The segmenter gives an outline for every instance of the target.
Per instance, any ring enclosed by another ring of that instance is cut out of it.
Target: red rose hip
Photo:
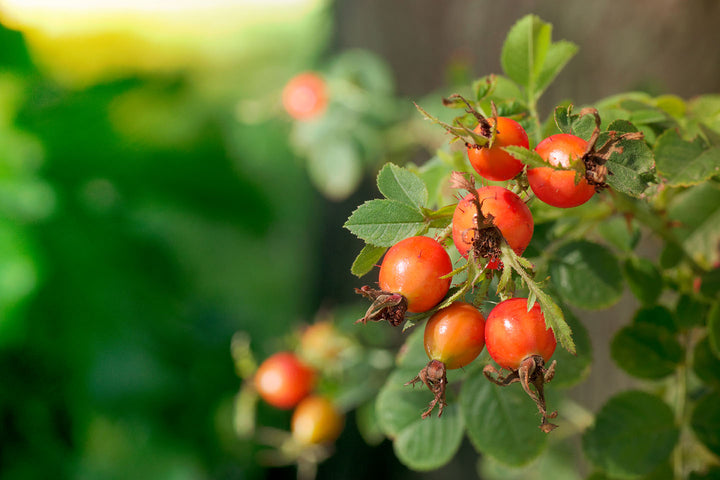
[[[452,265],[450,257],[442,245],[432,238],[421,236],[417,236],[402,240],[389,249],[382,262],[379,274],[379,286],[382,291],[400,294],[407,299],[407,311],[416,313],[431,310],[447,293],[451,283],[451,278],[439,278],[448,274],[452,271]]]
[[[465,366],[474,360],[481,352],[485,344],[485,319],[481,312],[470,304],[463,302],[454,302],[453,304],[433,314],[427,322],[424,333],[424,344],[427,355],[432,360],[438,360],[444,363],[447,369],[457,369]]]
[[[508,146],[519,146],[529,148],[528,135],[519,123],[509,118],[503,117],[497,117],[497,126],[495,140],[490,148],[471,145],[467,148],[468,158],[473,168],[484,178],[494,181],[506,181],[516,176],[523,168],[522,162],[503,150],[502,148]],[[475,130],[479,135],[482,131],[482,125],[478,125]],[[494,118],[487,118],[490,123],[494,123]]]
[[[499,303],[489,314],[486,322],[485,333],[485,340],[489,355],[501,367],[509,369],[518,369],[523,360],[534,355],[540,355],[546,363],[554,352],[556,347],[556,340],[552,330],[546,328],[545,320],[539,304],[535,303],[531,310],[527,311],[527,298],[513,298]]]
[[[310,393],[314,386],[315,380],[315,373],[313,369],[302,362],[297,356],[290,352],[279,352],[267,358],[260,366],[254,376],[254,385],[260,396],[269,404],[280,409],[290,409],[294,407],[305,397]]]
[[[492,216],[492,222],[496,226],[511,248],[520,256],[528,245],[532,237],[534,226],[532,215],[526,204],[514,193],[502,187],[496,186],[489,186],[477,189],[478,199],[482,213],[486,217]],[[453,215],[452,228],[453,241],[460,254],[464,257],[468,258],[468,251],[473,248],[473,243],[477,235],[482,235],[477,226],[477,208],[472,194],[467,194],[458,204]]]
[[[537,167],[528,170],[527,174],[529,184],[533,192],[540,200],[549,205],[561,208],[568,208],[578,206],[588,201],[595,194],[595,189],[584,177],[576,185],[575,180],[576,172],[572,170],[558,170],[548,167]],[[581,161],[588,145],[586,141],[574,135],[568,134],[556,134],[545,139],[536,146],[535,151],[547,162],[555,166],[570,167],[573,163]]]
[[[327,88],[325,80],[319,75],[312,72],[306,72],[293,77],[285,86],[282,93],[282,104],[287,113],[293,118],[297,120],[309,120],[319,116],[327,109],[328,99]]]

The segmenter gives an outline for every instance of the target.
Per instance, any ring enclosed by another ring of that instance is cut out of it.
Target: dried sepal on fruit
[[[628,132],[620,134],[614,131],[608,131],[608,138],[602,145],[598,146],[597,144],[601,131],[601,120],[598,111],[594,108],[589,107],[580,110],[580,116],[589,115],[593,115],[595,122],[595,127],[591,137],[587,143],[587,148],[582,157],[582,160],[585,166],[585,178],[589,184],[593,186],[598,191],[608,187],[605,181],[608,175],[613,174],[608,169],[605,164],[614,153],[623,153],[623,148],[619,143],[624,140],[638,141],[643,139],[645,135],[641,132]]]
[[[418,374],[417,376],[405,384],[414,386],[417,382],[422,382],[433,393],[434,397],[430,403],[427,410],[421,414],[421,418],[428,418],[437,404],[438,407],[438,418],[442,415],[443,410],[446,405],[445,394],[447,384],[446,367],[444,363],[438,360],[431,360]]]
[[[398,326],[403,322],[407,308],[407,299],[402,295],[395,293],[382,291],[368,286],[364,286],[360,288],[355,288],[355,292],[372,301],[365,314],[362,318],[358,319],[355,323],[361,323],[365,324],[369,321],[380,321],[387,320],[393,326]]]
[[[426,312],[436,306],[445,296],[449,290],[451,282],[452,262],[445,248],[437,241],[432,238],[423,236],[413,236],[400,241],[387,251],[381,263],[378,282],[380,288],[376,289],[369,286],[364,286],[354,291],[373,301],[365,315],[357,323],[387,320],[392,326],[397,326],[404,320],[406,312],[417,313]]]
[[[476,189],[472,179],[459,172],[454,172],[451,178],[451,186],[456,189],[465,190],[469,192],[458,204],[453,215],[452,228],[453,241],[460,254],[467,259],[469,251],[473,250],[473,257],[477,259],[483,258],[487,260],[487,269],[501,268],[501,243],[503,238],[518,255],[523,252],[531,240],[534,228],[534,224],[530,210],[520,197],[505,188],[497,186],[487,186]]]
[[[483,371],[488,379],[501,387],[520,382],[524,390],[535,403],[542,416],[540,428],[547,433],[558,427],[547,420],[557,417],[557,412],[548,413],[544,393],[544,384],[550,382],[554,375],[556,364],[555,360],[547,369],[545,365],[555,351],[556,340],[552,330],[546,328],[545,321],[540,305],[536,303],[528,311],[528,300],[524,298],[513,298],[499,303],[488,316],[486,323],[485,340],[490,357],[502,368],[511,371],[505,376],[491,365],[486,365]]]
[[[584,108],[578,116],[592,115],[595,122],[593,133],[588,141],[569,133],[560,133],[546,138],[537,145],[535,150],[549,166],[529,168],[527,172],[528,181],[532,190],[541,201],[555,207],[568,208],[581,205],[589,200],[595,193],[607,188],[606,177],[612,174],[605,165],[613,154],[623,152],[622,141],[635,141],[644,139],[642,132],[629,132],[620,134],[614,131],[607,132],[609,138],[601,145],[597,145],[601,132],[601,121],[597,110],[593,108]]]
[[[548,414],[544,394],[544,384],[550,382],[554,376],[556,364],[556,360],[552,362],[549,368],[545,368],[545,363],[542,357],[538,355],[534,355],[524,359],[517,370],[511,369],[509,375],[505,376],[493,366],[488,364],[484,367],[483,372],[487,379],[500,386],[506,386],[516,382],[520,382],[524,390],[535,403],[542,417],[540,429],[547,433],[558,427],[547,420],[557,418],[557,410]]]
[[[440,310],[428,319],[424,332],[424,345],[426,353],[431,360],[407,385],[414,385],[418,382],[422,382],[433,393],[434,397],[426,411],[422,413],[422,418],[427,418],[432,412],[436,405],[439,407],[438,416],[442,415],[443,409],[446,405],[445,396],[447,381],[446,371],[463,367],[473,361],[483,350],[485,343],[485,320],[481,312],[472,305],[464,302],[455,302],[449,306]]]

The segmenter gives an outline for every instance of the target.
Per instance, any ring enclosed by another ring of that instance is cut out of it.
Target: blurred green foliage
[[[254,461],[255,445],[238,441],[232,431],[232,398],[239,386],[229,352],[231,335],[238,330],[248,331],[258,352],[274,350],[280,332],[302,319],[310,318],[317,307],[317,268],[313,241],[321,224],[317,196],[288,145],[288,124],[273,116],[248,125],[235,120],[236,99],[257,93],[231,83],[238,72],[209,88],[207,80],[180,73],[129,77],[75,90],[63,88],[35,70],[19,33],[0,29],[2,75],[0,79],[0,408],[0,476],[4,479],[51,478],[113,479],[118,478],[254,478],[263,474]],[[266,71],[274,58],[255,58],[244,69]]]

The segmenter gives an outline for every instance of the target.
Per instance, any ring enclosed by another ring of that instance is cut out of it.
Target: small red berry
[[[448,369],[455,369],[463,367],[471,362],[480,354],[485,344],[485,319],[481,312],[470,304],[463,302],[456,302],[432,315],[426,324],[424,334],[424,345],[428,357],[433,360],[438,360],[444,363]]]
[[[328,97],[326,82],[318,73],[306,72],[293,77],[285,86],[282,93],[282,103],[284,108],[291,117],[297,120],[308,120],[320,116],[327,109]]]
[[[439,407],[438,416],[442,415],[443,410],[446,405],[445,397],[447,382],[446,370],[460,368],[472,362],[480,353],[484,347],[485,320],[481,312],[473,306],[464,302],[455,302],[449,306],[437,312],[427,321],[424,333],[424,344],[427,355],[431,360],[418,374],[415,378],[405,384],[413,385],[418,382],[422,382],[435,395],[427,409],[421,416],[425,418],[431,414],[436,405]]]
[[[340,436],[344,425],[344,417],[336,408],[331,401],[324,397],[318,396],[309,396],[300,402],[294,412],[291,421],[291,430],[293,438],[300,444],[309,445],[332,443]]]
[[[451,283],[451,278],[439,278],[449,274],[452,270],[451,260],[447,252],[441,244],[432,238],[421,236],[417,236],[402,240],[389,249],[382,262],[379,274],[379,286],[382,291],[400,294],[407,299],[407,311],[416,313],[429,310],[442,300],[447,293]]]
[[[291,409],[310,393],[314,386],[315,380],[315,373],[313,369],[305,364],[295,355],[289,352],[279,352],[266,359],[260,366],[254,376],[254,384],[258,393],[268,404],[281,409]]]
[[[487,186],[477,190],[478,198],[482,213],[486,217],[492,217],[492,223],[498,228],[510,247],[519,255],[525,250],[532,237],[534,226],[532,215],[526,204],[514,193],[502,187],[496,186]],[[453,241],[460,254],[464,257],[468,258],[468,253],[482,236],[482,225],[478,225],[476,204],[472,194],[467,194],[458,204],[453,215],[452,228]],[[476,252],[476,256],[483,256],[484,252]]]
[[[526,298],[513,298],[499,303],[489,314],[486,322],[485,335],[486,346],[491,357],[501,367],[509,369],[518,369],[522,361],[531,356],[540,355],[546,363],[550,358],[556,349],[556,340],[552,330],[546,328],[545,320],[539,304],[535,303],[528,313]]]
[[[503,117],[497,117],[497,126],[495,139],[491,148],[469,145],[467,151],[469,160],[474,169],[484,178],[494,181],[506,181],[516,176],[523,168],[522,162],[501,149],[507,146],[519,146],[529,148],[528,135],[519,123],[509,118]],[[481,134],[483,129],[481,124],[475,129],[476,133]],[[486,119],[493,125],[494,118]]]
[[[562,208],[568,208],[578,206],[588,201],[595,194],[595,189],[585,178],[581,178],[579,183],[575,183],[576,172],[571,170],[558,170],[548,167],[536,167],[528,170],[527,174],[530,187],[535,194],[540,200],[549,205]],[[568,134],[556,134],[545,139],[536,146],[535,151],[547,162],[555,166],[569,167],[574,163],[580,161],[586,151],[588,145],[586,141],[574,135]]]

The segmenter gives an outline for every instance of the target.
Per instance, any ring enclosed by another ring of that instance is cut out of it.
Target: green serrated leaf
[[[568,243],[559,248],[554,255],[555,259],[550,266],[551,281],[562,299],[572,305],[589,310],[595,310],[608,308],[619,300],[623,291],[622,275],[616,257],[604,246],[583,240]]]
[[[451,205],[448,205],[437,210],[422,209],[422,212],[426,219],[429,228],[446,228],[451,222],[456,207],[456,203]]]
[[[472,444],[481,454],[489,456],[505,464],[517,466],[525,464],[539,455],[547,444],[547,435],[537,428],[537,413],[536,408],[519,385],[511,385],[507,387],[500,387],[487,380],[482,372],[482,368],[478,365],[467,376],[462,386],[459,403],[466,422],[467,432]]]
[[[421,364],[414,367],[402,367],[395,370],[387,379],[384,385],[380,390],[377,398],[376,409],[378,417],[378,424],[383,432],[390,438],[394,439],[405,429],[418,420],[431,399],[432,395],[429,391],[411,387],[404,384],[414,378],[425,365]]]
[[[710,181],[684,191],[675,197],[668,210],[668,217],[681,225],[672,231],[681,239],[683,248],[697,263],[709,270],[720,258],[720,253],[717,246],[720,241],[720,184]]]
[[[381,247],[389,247],[401,240],[419,234],[425,227],[425,218],[419,210],[405,203],[396,200],[382,199],[375,199],[366,202],[358,207],[343,226],[366,242]]]
[[[653,262],[644,258],[631,256],[623,264],[623,274],[633,294],[645,305],[651,305],[655,304],[661,293],[663,288],[663,279],[660,271]]]
[[[537,99],[552,82],[569,61],[578,52],[578,47],[573,43],[566,41],[559,41],[549,45],[545,59],[537,79],[535,89],[535,98]]]
[[[428,193],[424,183],[415,173],[391,163],[387,163],[380,171],[377,177],[377,184],[380,191],[387,199],[399,201],[415,207],[426,207],[428,199]]]
[[[435,124],[442,126],[445,130],[456,138],[462,140],[467,143],[475,144],[480,146],[484,146],[488,143],[489,139],[477,133],[472,129],[464,125],[457,122],[453,125],[448,124],[433,116],[417,104],[415,104],[416,109],[428,120]]]
[[[611,343],[611,355],[614,361],[624,370],[628,373],[639,378],[654,379],[659,379],[672,374],[683,359],[684,354],[683,349],[672,333],[665,328],[645,323],[637,323],[625,327],[618,331]]]
[[[554,113],[554,119],[556,124],[558,128],[562,133],[571,134],[573,130],[572,127],[573,123],[580,117],[577,115],[572,115],[572,111],[573,105],[566,106],[559,106],[555,108]]]
[[[675,129],[671,129],[662,134],[657,140],[654,153],[658,172],[665,178],[668,185],[673,186],[689,186],[696,185],[720,173],[720,147],[706,148],[699,139],[692,142],[683,140]]]
[[[606,180],[611,189],[636,197],[641,196],[651,183],[656,183],[654,171],[654,160],[652,152],[644,140],[620,140],[617,145],[621,149],[611,155],[606,164],[607,168],[611,173]],[[631,123],[625,120],[615,120],[609,125],[608,130],[623,133],[638,132],[637,128]],[[598,145],[602,145],[608,138],[608,134],[604,133],[598,138]]]
[[[387,247],[380,247],[368,244],[363,247],[363,248],[354,261],[351,268],[351,273],[357,277],[361,277],[370,272],[375,267],[382,256],[387,249]]]
[[[596,126],[594,117],[591,115],[585,115],[583,117],[578,116],[577,120],[573,122],[572,129],[572,133],[577,136],[587,141],[590,139],[593,133]]]
[[[720,455],[720,392],[716,391],[712,391],[700,399],[695,406],[691,420],[691,426],[697,437],[708,449],[716,455]]]
[[[564,388],[573,386],[584,380],[590,372],[593,357],[592,346],[589,333],[584,324],[567,309],[565,309],[565,319],[572,331],[577,353],[574,355],[562,348],[556,349],[554,354],[550,361],[556,360],[558,367],[552,382],[553,388]]]
[[[536,295],[534,291],[529,291],[528,297],[527,300],[527,311],[529,312],[535,304],[537,300]]]
[[[547,328],[551,328],[558,342],[567,350],[572,354],[576,354],[576,348],[572,338],[572,331],[566,322],[561,308],[554,302],[550,296],[543,291],[527,273],[518,260],[518,256],[509,246],[506,241],[501,243],[502,260],[506,268],[511,268],[519,274],[528,289],[530,293],[534,294],[540,304],[545,320]]]
[[[526,89],[529,98],[536,98],[537,79],[542,69],[551,41],[552,26],[543,22],[536,15],[527,15],[518,21],[509,31],[501,52],[501,66],[508,77]]]
[[[561,166],[556,166],[544,161],[542,157],[534,150],[530,150],[520,146],[509,146],[507,147],[502,147],[502,149],[521,162],[531,168],[542,167],[547,167],[559,170],[565,170],[567,169]]]
[[[583,436],[583,448],[588,458],[596,465],[606,471],[610,477],[625,478],[648,474],[667,460],[678,440],[679,432],[675,425],[673,412],[659,397],[642,391],[625,391],[611,398],[597,414],[594,426],[587,430]]]
[[[508,283],[512,278],[512,271],[511,267],[506,269],[503,269],[502,273],[498,282],[497,289],[497,293],[504,291],[508,284]]]
[[[437,206],[446,204],[444,188],[447,183],[447,179],[453,170],[459,170],[459,168],[453,168],[441,158],[439,153],[434,157],[420,167],[409,166],[420,178],[425,185],[428,191],[428,201],[427,206],[431,208],[436,208]],[[446,155],[454,160],[450,155]]]

